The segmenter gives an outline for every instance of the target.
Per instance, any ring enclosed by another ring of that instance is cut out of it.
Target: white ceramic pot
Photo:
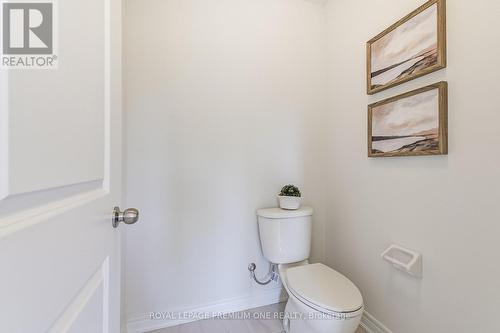
[[[280,208],[290,210],[296,210],[300,208],[301,204],[301,197],[287,196],[282,196],[278,195],[279,204]]]

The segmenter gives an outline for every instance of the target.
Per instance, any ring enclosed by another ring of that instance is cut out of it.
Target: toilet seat
[[[339,318],[351,318],[361,315],[363,311],[363,300],[361,294],[356,286],[351,281],[341,274],[334,270],[322,264],[310,264],[306,265],[298,266],[287,269],[287,283],[291,293],[300,301],[310,307],[323,313]]]

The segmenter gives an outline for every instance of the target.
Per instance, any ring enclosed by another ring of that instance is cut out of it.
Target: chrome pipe
[[[278,281],[279,277],[278,270],[278,266],[275,264],[270,263],[269,266],[269,272],[266,277],[264,281],[259,280],[255,275],[256,265],[255,263],[251,263],[248,267],[248,269],[250,272],[251,276],[256,283],[260,285],[266,285],[273,281]]]

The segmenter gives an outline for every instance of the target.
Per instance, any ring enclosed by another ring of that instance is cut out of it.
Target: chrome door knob
[[[132,224],[136,223],[139,219],[139,212],[137,209],[133,208],[126,209],[126,210],[122,212],[119,207],[115,207],[113,211],[112,224],[114,228],[117,228],[120,222],[122,222],[129,225]]]

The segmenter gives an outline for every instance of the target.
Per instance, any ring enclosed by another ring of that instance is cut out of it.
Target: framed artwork
[[[425,87],[369,105],[368,110],[368,157],[375,157],[435,155],[447,154],[448,147],[447,136],[447,93],[448,87],[446,82],[441,82]]]
[[[367,94],[373,94],[446,67],[446,5],[445,0],[431,0],[390,27],[372,39],[367,42]]]

